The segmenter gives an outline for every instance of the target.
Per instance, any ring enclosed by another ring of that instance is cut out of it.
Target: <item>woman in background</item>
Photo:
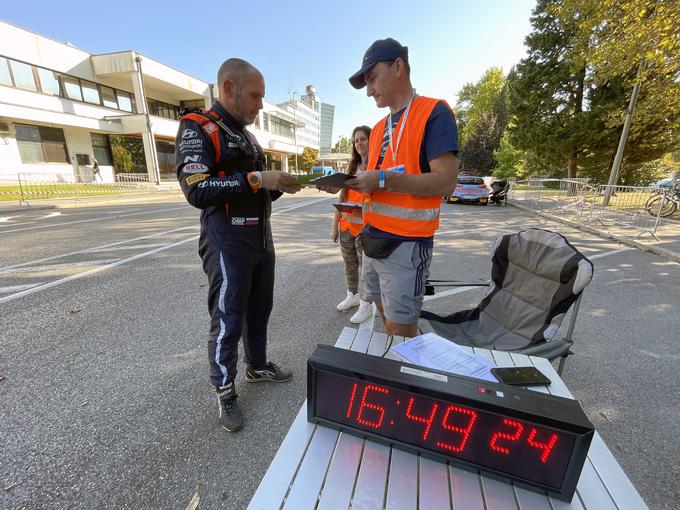
[[[356,306],[360,307],[350,319],[351,323],[360,323],[371,317],[372,313],[371,303],[361,300],[359,293],[359,281],[362,252],[358,237],[363,224],[360,209],[352,213],[341,213],[336,210],[332,223],[331,238],[333,242],[340,242],[345,271],[347,286],[347,297],[335,307],[342,312]],[[369,139],[371,129],[367,126],[359,126],[354,129],[352,135],[352,157],[348,167],[348,172],[352,175],[357,175],[365,171],[368,153]],[[365,195],[357,191],[345,188],[341,190],[339,202],[351,202],[363,205]]]

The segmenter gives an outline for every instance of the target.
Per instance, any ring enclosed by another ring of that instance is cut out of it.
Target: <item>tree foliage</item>
[[[334,153],[351,154],[352,150],[352,144],[351,140],[347,137],[341,136],[338,141],[335,145],[332,151]]]
[[[302,153],[297,158],[298,168],[296,170],[295,166],[296,157],[293,155],[289,157],[289,168],[295,169],[296,171],[302,171],[309,172],[312,166],[314,166],[318,160],[319,152],[309,147],[305,147]]]
[[[539,0],[531,18],[533,30],[526,40],[528,55],[513,70],[508,77],[513,124],[510,141],[516,148],[527,151],[526,165],[529,172],[566,176],[586,176],[605,182],[615,155],[633,86],[638,79],[642,85],[625,149],[622,180],[647,179],[638,172],[644,163],[654,160],[679,147],[680,97],[679,61],[680,57],[680,36],[674,23],[680,16],[680,2],[668,0]]]
[[[493,175],[501,179],[507,179],[511,177],[525,177],[525,152],[515,148],[510,143],[508,131],[506,131],[502,138],[498,149],[493,154],[496,165],[493,171]]]
[[[462,149],[461,155],[465,168],[483,174],[489,173],[495,164],[493,154],[498,147],[508,121],[508,112],[506,80],[501,68],[493,67],[485,72],[482,78],[476,83],[466,83],[458,93],[458,100],[456,104],[456,113],[459,132],[459,144]]]

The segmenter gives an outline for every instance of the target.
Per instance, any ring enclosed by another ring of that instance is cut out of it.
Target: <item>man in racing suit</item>
[[[199,251],[209,282],[208,306],[211,319],[208,349],[211,381],[217,391],[220,423],[229,433],[243,428],[243,416],[236,400],[235,380],[239,340],[242,335],[247,367],[245,377],[246,382],[272,381],[283,382],[290,380],[292,373],[267,360],[266,349],[268,320],[272,309],[275,257],[270,225],[271,202],[280,197],[282,192],[297,192],[300,188],[293,176],[282,172],[264,170],[265,156],[257,141],[243,126],[253,123],[261,107],[265,89],[263,77],[256,68],[241,59],[228,59],[218,71],[219,99],[203,114],[191,113],[182,117],[176,141],[176,171],[183,192],[189,204],[201,209]]]

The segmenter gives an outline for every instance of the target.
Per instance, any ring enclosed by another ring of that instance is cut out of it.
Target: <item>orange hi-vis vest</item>
[[[343,231],[349,230],[353,237],[358,237],[363,225],[363,221],[361,212],[355,213],[342,213],[339,222],[339,228]],[[348,202],[352,202],[362,204],[367,197],[367,195],[352,189],[347,189],[346,199]]]
[[[364,224],[370,225],[382,231],[405,237],[433,237],[439,225],[439,218],[441,195],[431,196],[418,196],[402,193],[397,193],[376,189],[371,195],[364,209],[363,218]],[[427,121],[433,109],[441,100],[418,96],[412,100],[395,160],[388,146],[381,164],[381,169],[386,170],[401,165],[405,165],[405,175],[418,175],[422,173],[420,166],[420,153]],[[385,117],[372,129],[369,142],[369,156],[367,167],[371,171],[381,170],[377,166],[388,117]],[[394,144],[404,121],[403,113],[393,133]],[[389,182],[389,175],[385,178]]]

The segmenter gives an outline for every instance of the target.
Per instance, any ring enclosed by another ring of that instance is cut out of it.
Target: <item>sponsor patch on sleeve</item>
[[[186,178],[185,181],[188,185],[194,184],[194,183],[203,181],[210,177],[210,175],[205,173],[201,173],[199,174],[191,175]]]
[[[188,163],[181,168],[183,172],[192,174],[197,173],[206,173],[209,169],[207,165],[200,163]]]

